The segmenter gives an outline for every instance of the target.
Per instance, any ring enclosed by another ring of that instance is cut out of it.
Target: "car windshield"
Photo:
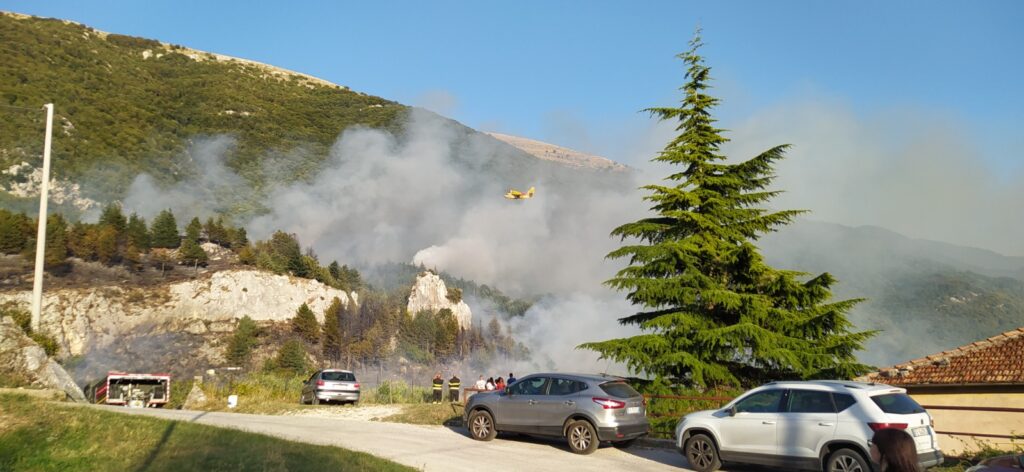
[[[884,412],[890,414],[910,414],[923,413],[926,411],[920,405],[909,396],[903,393],[893,393],[889,394],[877,395],[871,397],[872,401]]]
[[[355,381],[355,377],[353,373],[347,372],[332,372],[328,371],[322,373],[322,379],[326,381]]]
[[[612,382],[607,382],[600,385],[600,388],[606,393],[611,396],[621,398],[631,398],[640,396],[640,394],[628,384],[622,381],[616,381]]]

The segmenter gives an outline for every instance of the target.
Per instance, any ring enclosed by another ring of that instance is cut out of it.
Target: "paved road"
[[[674,450],[635,447],[625,450],[604,446],[591,455],[581,456],[570,453],[562,441],[516,437],[506,438],[502,436],[490,442],[473,441],[463,429],[457,428],[299,416],[274,416],[180,410],[138,409],[92,406],[113,412],[144,415],[249,431],[308,443],[335,446],[365,452],[426,471],[464,471],[485,470],[489,472],[510,471],[608,471],[623,470],[632,472],[689,470],[683,457]]]

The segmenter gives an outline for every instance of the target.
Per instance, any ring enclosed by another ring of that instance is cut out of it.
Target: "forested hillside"
[[[236,59],[146,39],[102,32],[70,22],[0,12],[0,169],[27,161],[33,168],[40,165],[44,117],[41,105],[55,102],[53,169],[55,178],[82,183],[82,193],[102,204],[119,199],[131,180],[144,171],[163,183],[184,179],[198,171],[189,146],[199,138],[228,135],[234,142],[226,152],[226,164],[254,189],[248,201],[234,204],[235,208],[217,208],[219,214],[258,214],[263,189],[277,183],[305,180],[315,174],[341,132],[354,125],[383,129],[400,137],[410,108],[395,102],[357,92],[308,76],[249,61]],[[538,160],[511,146],[447,119],[455,131],[453,158],[464,165],[497,176],[530,175],[557,171],[558,165]],[[0,205],[17,210],[30,209],[5,195]],[[2,174],[0,186],[26,177]]]
[[[801,221],[763,239],[760,243],[771,263],[812,273],[827,270],[840,280],[836,290],[836,298],[863,297],[868,299],[852,311],[851,318],[862,329],[879,329],[884,330],[870,342],[868,351],[861,356],[865,362],[880,364],[891,364],[952,348],[1024,326],[1024,258],[1003,256],[989,251],[938,242],[914,239],[877,227],[853,227],[810,221]]]

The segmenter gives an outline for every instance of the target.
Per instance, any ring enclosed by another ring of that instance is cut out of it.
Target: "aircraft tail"
[[[533,197],[535,192],[535,188],[531,186],[528,191],[527,193],[527,197]]]

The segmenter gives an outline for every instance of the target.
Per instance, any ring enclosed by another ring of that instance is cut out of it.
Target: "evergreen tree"
[[[16,214],[0,209],[0,252],[7,254],[16,254],[25,249],[29,236],[26,230],[26,218],[24,214]]]
[[[67,225],[61,214],[52,214],[47,217],[47,224],[44,255],[44,267],[49,268],[56,268],[64,265],[68,256],[67,245]],[[35,252],[33,246],[33,258]]]
[[[132,213],[128,220],[126,231],[127,240],[129,244],[133,245],[141,252],[148,252],[151,244],[151,237],[144,218],[139,216],[135,213]]]
[[[279,267],[297,277],[307,277],[307,267],[304,262],[303,257],[299,243],[293,235],[280,231],[276,231],[272,236],[269,242],[270,255],[273,261],[275,267]]]
[[[301,341],[296,339],[290,339],[283,344],[279,351],[274,363],[277,368],[291,373],[297,375],[305,373],[309,368],[309,364],[306,352],[305,347]]]
[[[117,235],[123,234],[128,226],[120,204],[116,202],[112,202],[105,207],[101,214],[99,221],[99,225],[104,226],[110,226],[114,228]]]
[[[115,227],[111,225],[102,225],[97,229],[94,246],[96,258],[103,264],[112,264],[118,260],[118,233]]]
[[[790,222],[800,211],[771,212],[758,207],[779,192],[766,190],[773,178],[772,165],[783,156],[787,146],[776,146],[745,162],[730,164],[718,149],[726,141],[710,114],[718,100],[706,94],[710,71],[697,51],[701,45],[699,35],[691,43],[691,49],[679,56],[687,65],[685,95],[680,106],[647,109],[662,120],[678,120],[678,134],[654,160],[681,167],[665,179],[671,184],[645,186],[654,216],[617,227],[611,234],[634,242],[608,254],[609,259],[625,258],[630,264],[605,284],[628,293],[627,299],[642,310],[619,320],[623,324],[638,325],[644,333],[632,337],[582,344],[606,358],[627,364],[632,370],[663,380],[701,385],[755,384],[769,379],[850,378],[867,370],[853,355],[873,333],[853,332],[845,314],[860,300],[830,301],[834,279],[827,273],[804,280],[807,274],[768,267],[753,242],[762,235]]]
[[[154,219],[151,231],[152,237],[152,247],[172,249],[179,247],[181,242],[176,221],[171,210],[164,210]]]
[[[94,260],[96,249],[95,245],[96,233],[94,226],[86,223],[78,222],[73,225],[68,233],[68,247],[71,254],[72,255],[86,261]]]
[[[228,230],[228,236],[230,240],[230,246],[233,248],[241,248],[249,246],[249,241],[246,232],[244,228],[232,228]]]
[[[341,313],[343,306],[340,299],[335,297],[324,313],[323,334],[323,353],[326,358],[339,361],[342,350]]]
[[[340,280],[341,276],[341,267],[337,261],[333,261],[328,265],[328,270],[331,276],[336,280]]]
[[[198,218],[199,217],[194,217],[186,227],[186,238],[191,240],[195,242],[199,242],[203,231],[203,227]]]
[[[293,331],[300,335],[302,339],[308,342],[315,343],[320,339],[320,326],[313,312],[305,302],[299,308],[292,320]]]
[[[182,240],[178,255],[178,258],[181,263],[187,265],[191,265],[195,267],[201,266],[205,267],[208,262],[208,256],[204,249],[194,240],[190,238],[186,238]]]
[[[235,366],[243,366],[248,364],[251,353],[256,344],[256,340],[258,333],[258,328],[255,322],[248,316],[244,316],[239,322],[228,344],[225,356],[229,363]]]

